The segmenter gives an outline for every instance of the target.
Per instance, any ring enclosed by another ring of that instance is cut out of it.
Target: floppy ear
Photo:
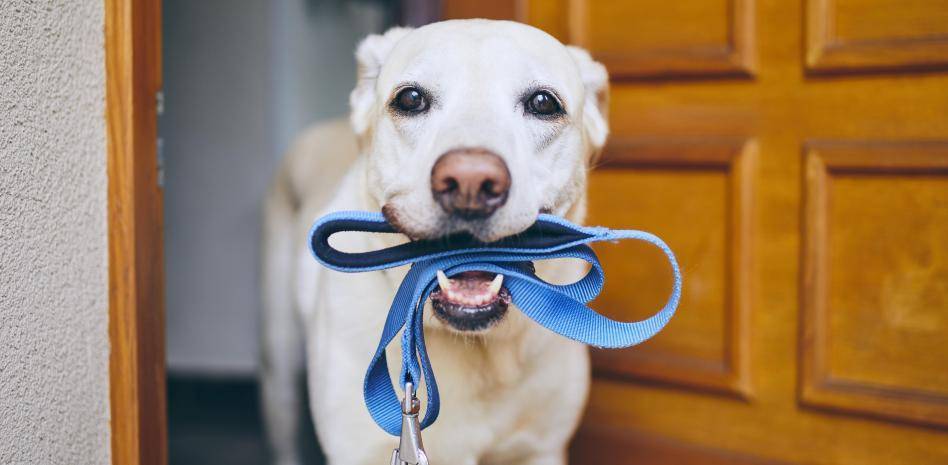
[[[609,83],[608,74],[605,67],[601,63],[594,61],[587,51],[575,46],[566,46],[578,68],[586,91],[585,97],[583,125],[590,142],[595,149],[597,155],[604,145],[609,132],[608,121],[608,105]]]
[[[396,27],[380,35],[374,34],[367,37],[358,45],[355,55],[357,62],[357,81],[356,86],[350,95],[350,122],[356,135],[360,137],[368,130],[374,109],[374,105],[377,99],[375,85],[381,69],[390,54],[396,43],[409,33],[413,29]]]

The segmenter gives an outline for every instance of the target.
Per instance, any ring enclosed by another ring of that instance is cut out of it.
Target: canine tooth
[[[443,291],[446,291],[451,288],[451,282],[442,270],[437,270],[437,278],[440,286]]]
[[[497,274],[491,283],[489,289],[489,294],[492,296],[498,294],[501,288],[504,276],[501,274]]]

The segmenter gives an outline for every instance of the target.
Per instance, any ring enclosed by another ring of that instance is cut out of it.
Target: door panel
[[[942,68],[948,66],[948,9],[942,0],[807,0],[807,64],[810,71],[820,72],[892,70],[921,70],[935,67]]]
[[[583,464],[948,464],[948,263],[948,20],[948,4],[940,0],[720,0],[668,2],[585,0],[523,0],[498,7],[470,0],[446,0],[446,12],[463,3],[465,15],[511,18],[543,28],[564,42],[587,46],[609,68],[612,79],[610,113],[611,135],[601,164],[590,177],[589,223],[649,230],[663,236],[678,254],[684,273],[684,297],[678,314],[661,335],[633,349],[594,353],[594,379],[586,416],[573,445],[572,463]],[[597,247],[607,270],[607,288],[593,306],[616,318],[634,321],[660,306],[671,284],[667,269],[654,249],[623,244]]]
[[[657,141],[617,137],[611,142],[601,165],[591,176],[589,199],[591,224],[646,224],[672,246],[689,281],[689,286],[683,290],[681,307],[691,309],[675,316],[676,331],[663,332],[637,350],[595,351],[593,360],[596,373],[606,377],[624,377],[663,382],[739,396],[748,394],[747,376],[746,321],[748,306],[747,263],[750,251],[748,243],[752,200],[750,175],[755,154],[753,142],[734,140]],[[661,253],[639,243],[597,246],[610,283],[594,304],[612,318],[626,321],[643,320],[663,306],[670,291],[671,275]],[[643,283],[656,283],[652,286],[639,286]]]
[[[671,2],[647,2],[571,0],[567,7],[570,12],[567,29],[569,41],[586,48],[609,68],[614,77],[651,77],[669,75],[707,76],[712,75],[748,75],[752,69],[751,32],[754,0],[686,0]]]
[[[800,398],[805,404],[945,427],[948,423],[948,351],[943,349],[948,329],[948,157],[948,143],[900,144],[822,142],[810,145],[806,155],[806,246],[804,260],[803,373]]]

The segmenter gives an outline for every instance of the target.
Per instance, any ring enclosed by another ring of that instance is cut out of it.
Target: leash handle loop
[[[422,315],[425,303],[437,284],[436,272],[441,269],[449,276],[466,271],[483,271],[502,274],[514,304],[527,316],[542,326],[565,337],[600,348],[621,348],[636,345],[656,335],[672,317],[680,301],[682,282],[679,266],[671,249],[657,236],[641,231],[578,226],[553,215],[541,214],[535,224],[522,233],[487,245],[465,236],[454,237],[447,241],[416,241],[371,252],[349,253],[337,250],[328,243],[330,235],[344,231],[395,233],[380,213],[354,211],[329,214],[316,221],[310,233],[311,250],[316,260],[332,270],[352,273],[380,270],[408,264],[412,265],[398,289],[389,311],[377,349],[368,367],[363,386],[366,405],[374,421],[388,433],[398,437],[402,433],[403,411],[388,370],[385,349],[402,330],[402,367],[400,379],[414,388],[424,383],[428,401],[420,428],[430,426],[439,415],[440,401],[437,384],[425,346]],[[598,295],[604,284],[604,271],[589,243],[605,241],[615,242],[627,239],[644,241],[656,246],[665,254],[673,273],[672,291],[666,304],[651,317],[637,322],[619,322],[606,317],[589,308],[586,304]],[[573,283],[558,285],[543,281],[533,272],[532,261],[561,258],[582,259],[591,266],[581,279]]]

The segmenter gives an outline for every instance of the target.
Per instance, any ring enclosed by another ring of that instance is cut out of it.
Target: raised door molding
[[[948,265],[948,162],[948,141],[912,142],[854,142],[824,141],[808,143],[804,150],[803,261],[802,266],[799,398],[804,406],[948,428],[948,388],[944,382],[948,356],[943,343],[948,339],[948,318],[944,318],[948,288],[941,287]]]
[[[850,19],[864,23],[860,18],[841,18],[838,8],[841,0],[806,0],[806,40],[805,61],[808,72],[819,74],[823,73],[895,71],[916,71],[948,68],[948,22],[941,32],[920,32],[910,29],[906,24],[906,29],[885,37],[848,37],[839,31],[838,23],[839,19]],[[896,0],[875,0],[873,5],[864,6],[863,11],[870,8],[880,11],[884,8],[896,11],[904,6]],[[945,12],[945,4],[939,0],[930,1],[932,13]],[[871,29],[873,24],[864,24],[864,28]],[[872,15],[872,22],[881,15]],[[861,0],[847,0],[855,4]],[[941,13],[945,18],[948,14]]]
[[[709,37],[706,41],[683,44],[655,45],[651,47],[603,50],[597,46],[595,39],[596,29],[591,18],[591,9],[606,4],[587,0],[568,0],[567,23],[569,42],[587,48],[595,57],[606,65],[613,79],[671,78],[695,78],[728,76],[749,77],[753,75],[755,62],[754,0],[721,0],[725,33],[723,40]],[[675,31],[683,33],[701,29],[703,25],[690,18],[681,17],[681,22],[674,27]],[[650,21],[647,17],[629,16],[628,28],[638,28],[636,21]]]
[[[749,361],[749,322],[753,289],[751,243],[754,210],[753,181],[757,145],[753,140],[737,139],[643,139],[618,137],[608,144],[600,170],[627,170],[633,174],[648,170],[658,170],[672,174],[702,172],[719,173],[725,177],[726,193],[724,201],[725,218],[718,219],[724,226],[726,234],[721,245],[710,245],[714,250],[723,250],[725,267],[723,309],[680,308],[680,312],[695,311],[723,312],[722,353],[711,358],[684,356],[664,351],[659,348],[594,351],[593,358],[595,374],[602,377],[656,382],[681,386],[702,391],[746,398],[751,395]],[[691,329],[695,334],[684,334],[689,338],[706,338],[715,336]],[[685,287],[689,282],[689,264],[683,262]],[[687,329],[677,328],[673,319],[666,331],[682,331]],[[654,192],[655,197],[661,199],[661,193]]]

